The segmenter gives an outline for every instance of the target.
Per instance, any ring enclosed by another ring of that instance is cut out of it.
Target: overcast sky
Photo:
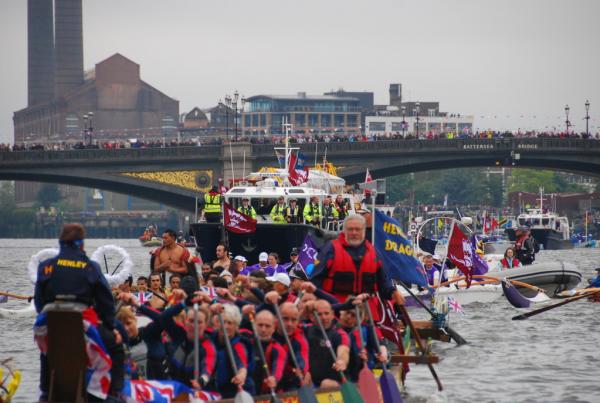
[[[584,130],[584,102],[590,99],[593,131],[600,129],[600,0],[393,0],[388,1],[342,0],[219,0],[84,0],[84,61],[86,70],[117,51],[140,64],[142,79],[179,101],[181,113],[195,106],[206,107],[215,105],[224,95],[237,89],[246,96],[262,93],[292,94],[302,90],[312,95],[342,87],[347,90],[374,91],[376,103],[387,103],[389,82],[403,83],[404,100],[439,101],[441,110],[475,116],[475,127],[502,129],[564,127],[564,105],[570,104],[572,121],[576,130]],[[27,105],[27,35],[26,0],[2,0],[0,6],[0,143],[13,138],[12,113]]]

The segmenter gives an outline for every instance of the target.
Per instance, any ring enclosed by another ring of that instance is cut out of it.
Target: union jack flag
[[[448,296],[448,306],[452,311],[457,312],[460,316],[465,316],[465,313],[462,307],[458,301],[454,298],[450,296]]]
[[[86,389],[88,393],[101,399],[106,399],[110,385],[111,379],[110,372],[112,361],[105,347],[97,328],[98,322],[98,318],[93,308],[89,308],[82,312],[83,319],[84,337],[86,353],[88,358],[86,371],[85,375]],[[42,354],[47,354],[48,343],[47,314],[43,312],[37,317],[34,327],[34,338]]]

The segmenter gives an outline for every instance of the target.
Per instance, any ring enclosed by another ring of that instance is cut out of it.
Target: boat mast
[[[540,192],[540,213],[543,214],[543,187],[541,187],[539,188]]]
[[[290,129],[291,123],[290,125],[287,119],[287,116],[284,116],[282,120],[282,128],[284,129],[285,133],[285,164],[284,168],[287,173],[289,169],[289,134],[288,130]]]

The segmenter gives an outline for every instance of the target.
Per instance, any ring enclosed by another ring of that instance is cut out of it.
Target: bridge
[[[103,150],[93,149],[58,151],[32,151],[0,152],[0,180],[16,180],[59,183],[100,189],[137,196],[189,211],[194,209],[195,201],[222,177],[227,181],[234,171],[236,177],[264,166],[277,165],[272,144],[235,143],[231,145],[216,145],[194,147],[142,148]],[[302,144],[298,146],[310,162],[315,161],[315,151],[320,161],[326,151],[328,160],[338,167],[338,173],[350,183],[363,181],[367,166],[374,177],[379,178],[405,173],[439,169],[500,166],[544,168],[591,175],[600,175],[600,141],[580,139],[538,138],[505,138],[495,139],[382,140],[371,142],[342,142]]]

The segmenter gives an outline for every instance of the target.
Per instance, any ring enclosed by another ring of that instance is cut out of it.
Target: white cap
[[[283,273],[277,273],[272,276],[268,277],[265,279],[271,282],[277,282],[281,283],[287,287],[289,287],[291,282],[289,277],[287,274]]]
[[[268,261],[268,254],[265,252],[261,252],[259,255],[259,262],[264,262]]]
[[[219,277],[229,276],[233,277],[232,273],[227,270],[222,271],[219,275]]]
[[[238,256],[235,256],[234,260],[242,261],[243,262],[247,262],[247,260],[244,256],[240,255],[236,255]]]
[[[431,257],[435,260],[439,260],[437,261],[441,260],[441,257],[439,255],[435,254]]]

